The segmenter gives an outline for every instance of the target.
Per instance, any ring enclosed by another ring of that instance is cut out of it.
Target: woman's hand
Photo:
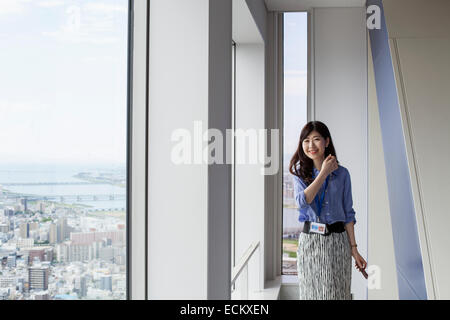
[[[355,267],[360,271],[364,270],[366,268],[367,264],[367,263],[364,259],[359,253],[356,247],[352,247],[352,255],[355,260]]]
[[[330,154],[327,158],[325,158],[322,164],[321,171],[322,173],[323,171],[326,175],[327,176],[332,172],[337,169],[338,169],[338,165],[335,157]]]

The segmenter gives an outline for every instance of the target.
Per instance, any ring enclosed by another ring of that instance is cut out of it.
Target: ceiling
[[[266,6],[269,11],[298,11],[307,10],[313,7],[361,7],[365,6],[366,0],[265,0]]]

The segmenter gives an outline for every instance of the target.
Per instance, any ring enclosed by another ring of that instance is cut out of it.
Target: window
[[[0,298],[33,300],[48,299],[127,299],[127,164],[128,16],[128,0],[55,0],[43,1],[1,0],[0,5],[0,101],[0,134],[2,142],[0,149],[0,253],[1,262],[0,285]]]
[[[307,12],[293,12],[284,14],[284,102],[283,165],[283,241],[282,274],[289,275],[297,275],[296,263],[298,243],[298,235],[301,229],[301,225],[298,220],[299,214],[295,201],[292,176],[289,171],[289,163],[292,156],[296,151],[301,130],[307,121],[307,89],[308,41]]]

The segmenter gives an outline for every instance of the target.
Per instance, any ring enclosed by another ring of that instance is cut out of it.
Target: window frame
[[[282,100],[284,101],[284,72],[285,68],[284,61],[284,46],[285,42],[284,23],[284,17],[286,13],[307,13],[307,99],[306,110],[307,116],[306,120],[311,121],[314,115],[313,104],[313,78],[312,80],[313,73],[311,72],[313,67],[313,48],[312,43],[313,39],[312,34],[312,15],[311,13],[312,9],[308,10],[286,11],[282,13],[282,21],[279,26],[282,28],[282,38],[279,49],[280,51],[281,75],[279,81],[283,84],[282,91]],[[298,275],[283,274],[283,248],[281,248],[281,273],[283,283],[288,283],[297,282]],[[284,207],[283,209],[284,199],[283,191],[281,197],[281,220],[283,222]],[[284,132],[284,102],[281,107],[282,111],[282,126],[280,131]],[[284,134],[281,146],[282,150],[281,155],[282,160],[280,163],[284,164]],[[283,240],[282,235],[284,231],[284,226],[281,221],[281,247],[283,246]],[[283,190],[284,180],[284,173],[281,176],[281,190]]]
[[[149,1],[143,0],[129,0],[129,16],[128,99],[128,163],[127,170],[128,176],[127,219],[127,300],[147,300],[148,284],[147,268],[148,264],[148,248],[147,211],[148,205],[147,201],[148,181],[148,113],[149,57]]]

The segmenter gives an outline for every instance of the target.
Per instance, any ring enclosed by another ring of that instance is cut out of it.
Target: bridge
[[[85,195],[51,195],[43,196],[35,195],[17,194],[13,194],[9,193],[4,195],[8,199],[26,199],[29,201],[44,201],[75,202],[98,201],[124,200],[126,200],[126,194],[107,194],[97,195],[93,194]]]
[[[87,182],[37,182],[17,183],[1,183],[0,181],[0,186],[35,186],[54,185],[87,185],[110,184],[106,182],[91,182],[85,181]]]

